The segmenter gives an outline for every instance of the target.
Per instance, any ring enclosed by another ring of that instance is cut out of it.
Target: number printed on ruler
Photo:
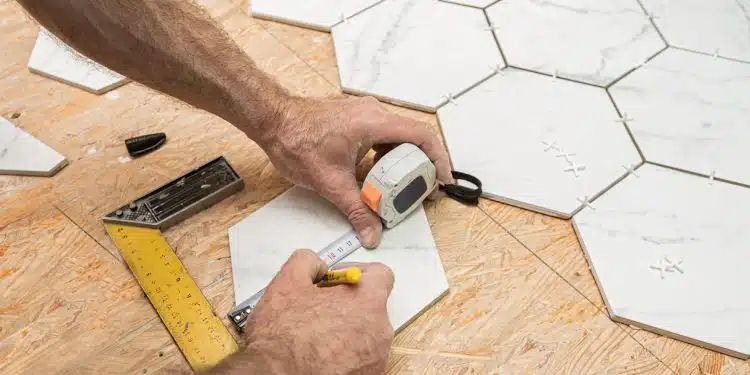
[[[318,253],[319,257],[325,261],[329,267],[337,263],[357,249],[361,246],[356,237],[356,233],[352,232],[349,232],[332,243],[331,246],[325,248]]]

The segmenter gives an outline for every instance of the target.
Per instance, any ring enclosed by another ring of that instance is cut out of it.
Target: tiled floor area
[[[341,86],[346,93],[374,96],[397,105],[436,113],[455,168],[479,176],[485,183],[486,197],[562,218],[572,217],[603,296],[618,295],[606,301],[614,319],[744,358],[750,355],[750,321],[743,317],[748,310],[750,276],[727,268],[706,266],[718,262],[743,262],[748,243],[740,227],[750,198],[747,161],[750,155],[750,0],[511,0],[489,1],[384,0],[358,13],[346,12],[330,27]],[[256,0],[258,12],[277,21],[303,25],[308,22],[295,14],[305,0],[278,2],[271,16],[263,0]],[[720,280],[716,299],[701,295],[700,279]],[[339,1],[319,1],[321,8],[338,11]],[[616,291],[619,286],[633,291],[625,295]],[[709,216],[711,226],[696,225]],[[604,232],[582,228],[607,227]],[[665,272],[686,276],[666,278]],[[717,240],[720,233],[733,241]]]

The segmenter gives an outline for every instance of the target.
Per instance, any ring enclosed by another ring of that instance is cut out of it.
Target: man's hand
[[[371,97],[326,100],[290,97],[280,112],[279,125],[266,127],[267,133],[259,142],[269,155],[272,162],[284,176],[296,184],[315,191],[333,203],[348,219],[354,227],[363,246],[370,248],[377,246],[382,230],[381,220],[360,199],[360,189],[355,177],[356,166],[372,147],[386,152],[388,145],[408,142],[418,145],[436,165],[439,182],[448,183],[452,181],[448,155],[437,136],[427,124],[388,112],[377,100]]]
[[[246,347],[214,368],[211,373],[220,374],[382,374],[385,369],[394,333],[387,314],[386,304],[394,282],[394,277],[390,269],[381,264],[357,264],[363,270],[360,284],[329,287],[317,287],[314,282],[321,279],[327,270],[327,265],[311,250],[298,250],[293,253],[267,288],[265,294],[253,311],[246,325],[248,342]]]

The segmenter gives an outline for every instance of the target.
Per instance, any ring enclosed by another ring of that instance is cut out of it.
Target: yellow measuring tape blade
[[[238,349],[237,343],[218,317],[216,317],[210,304],[162,235],[161,230],[114,224],[105,224],[105,228],[119,249],[121,254],[172,336],[193,369],[199,371],[212,367]]]

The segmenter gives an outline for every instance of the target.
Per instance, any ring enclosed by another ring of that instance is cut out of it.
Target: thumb
[[[360,190],[354,175],[349,175],[341,179],[332,179],[332,181],[340,181],[343,179],[344,183],[334,187],[328,191],[329,193],[323,195],[328,199],[343,213],[346,215],[348,220],[354,228],[363,247],[368,248],[374,248],[379,244],[382,231],[382,224],[380,218],[360,199]]]

